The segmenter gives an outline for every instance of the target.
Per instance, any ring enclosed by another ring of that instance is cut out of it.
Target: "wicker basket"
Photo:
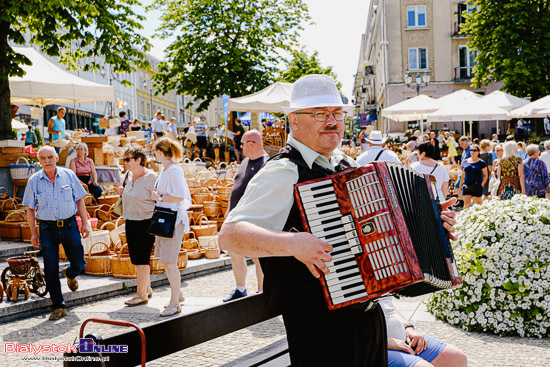
[[[119,250],[117,255],[113,255],[110,257],[110,261],[112,276],[116,278],[137,278],[137,271],[136,266],[132,264],[128,253],[123,253],[123,249],[128,246],[126,244],[121,246]]]
[[[197,249],[199,248],[199,244],[197,240],[193,238],[188,240],[182,241],[182,249],[190,250]]]
[[[86,265],[84,271],[85,274],[97,276],[108,276],[112,274],[111,269],[111,253],[108,245],[103,242],[95,242],[91,247],[88,254],[83,256],[86,262]],[[93,248],[98,245],[101,245],[106,249],[102,252],[92,253]]]
[[[18,204],[16,200],[12,198],[7,198],[9,199],[2,200],[1,204],[0,217],[3,219],[7,217],[7,215],[18,208]]]
[[[188,212],[189,217],[190,221],[192,219],[196,222],[199,220],[204,213],[204,206],[201,204],[192,204],[189,209]],[[191,212],[191,215],[189,215],[189,212]]]
[[[182,270],[186,268],[188,263],[188,257],[187,250],[183,249],[181,249],[178,255],[177,264],[179,270]]]
[[[187,253],[188,259],[191,260],[197,259],[201,258],[204,254],[205,251],[200,249],[196,249],[192,250],[188,250]]]
[[[29,223],[22,223],[20,224],[21,230],[21,237],[23,242],[31,242],[32,234],[30,227],[28,224]],[[37,225],[36,228],[38,232],[39,227]]]
[[[229,206],[229,202],[224,200],[223,199],[220,203],[220,209],[223,216],[226,216],[228,211]]]
[[[17,257],[13,257],[7,258],[8,265],[13,269],[15,273],[20,274],[26,274],[30,269],[32,265],[32,264],[31,260],[29,256],[15,256]]]
[[[206,201],[203,203],[204,207],[204,213],[207,217],[212,218],[217,218],[221,213],[220,201]]]
[[[0,221],[0,238],[5,241],[21,241],[21,224],[26,222],[25,214],[21,211],[13,211],[7,215],[4,221]]]
[[[125,232],[120,232],[119,235],[120,240],[122,244],[126,244],[127,242],[126,232],[124,231]]]
[[[208,201],[212,199],[212,194],[207,188],[203,187],[199,190],[199,191],[191,195],[194,204],[204,204],[205,201]]]
[[[7,188],[3,187],[0,187],[0,200],[5,200],[9,198],[9,196]]]
[[[159,258],[152,255],[151,254],[150,260],[150,264],[149,262],[150,268],[150,273],[153,274],[157,274],[164,273],[165,269],[163,265],[160,263]]]
[[[212,235],[210,236],[202,236],[198,238],[198,242],[200,250],[201,249],[213,248],[217,248],[219,247],[218,242],[218,235]]]
[[[220,257],[221,253],[220,249],[218,248],[208,248],[204,250],[205,252],[205,257],[209,259],[216,259]]]
[[[203,215],[200,219],[198,225],[194,225],[190,226],[191,230],[194,232],[196,237],[198,238],[202,236],[209,236],[217,234],[217,224],[210,224],[210,223],[207,217]]]
[[[232,186],[218,186],[217,189],[218,194],[221,200],[225,201],[229,201],[232,189]]]

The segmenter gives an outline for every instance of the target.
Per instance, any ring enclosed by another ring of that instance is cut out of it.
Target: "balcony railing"
[[[455,67],[454,70],[454,81],[470,81],[474,75],[473,71],[473,67]]]

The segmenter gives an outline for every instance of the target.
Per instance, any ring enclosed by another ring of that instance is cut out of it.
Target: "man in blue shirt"
[[[79,229],[75,216],[77,212],[82,220],[82,237],[87,238],[91,232],[90,224],[87,218],[85,205],[83,199],[86,193],[74,172],[62,167],[55,167],[59,157],[52,146],[43,146],[38,153],[38,159],[43,169],[33,174],[28,181],[22,204],[27,206],[27,219],[31,232],[31,242],[34,248],[39,248],[42,244],[42,252],[44,259],[44,268],[46,284],[53,304],[54,311],[50,316],[50,320],[58,320],[66,315],[65,304],[61,290],[61,286],[59,278],[59,244],[62,244],[69,260],[70,265],[64,268],[62,272],[67,279],[68,288],[72,291],[76,291],[78,287],[76,276],[82,272],[86,264]],[[40,234],[36,231],[36,224],[37,218],[39,222]]]
[[[461,165],[469,158],[471,157],[470,150],[470,144],[469,139],[467,136],[463,136],[459,138],[459,145],[463,150],[463,152],[461,158]]]
[[[50,119],[48,125],[48,132],[50,135],[50,141],[56,152],[59,153],[61,148],[61,144],[62,140],[66,138],[65,130],[66,124],[64,118],[66,111],[65,107],[61,106],[57,108],[57,112],[56,116]]]

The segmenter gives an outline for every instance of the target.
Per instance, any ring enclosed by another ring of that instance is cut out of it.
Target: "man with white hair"
[[[42,247],[42,254],[44,258],[44,268],[46,284],[51,298],[54,310],[49,319],[58,320],[66,315],[65,304],[61,290],[61,286],[59,278],[59,244],[61,243],[69,260],[70,264],[61,271],[67,279],[67,283],[70,290],[75,292],[78,288],[78,282],[76,278],[83,270],[86,264],[80,233],[75,216],[77,212],[82,221],[82,237],[86,238],[91,233],[91,229],[83,199],[86,193],[75,173],[69,169],[55,166],[59,158],[53,147],[44,145],[38,152],[38,159],[43,169],[33,174],[28,181],[23,200],[23,205],[27,206],[27,219],[31,232],[31,242],[34,248]],[[36,220],[39,222],[40,234],[36,230]]]
[[[306,75],[294,83],[289,107],[282,107],[288,116],[292,133],[285,147],[267,162],[257,175],[252,179],[238,204],[229,214],[221,230],[219,239],[220,247],[247,256],[259,257],[264,273],[264,293],[269,307],[283,314],[292,366],[307,366],[314,365],[387,367],[387,337],[383,312],[376,302],[363,302],[331,311],[327,307],[319,279],[320,275],[331,273],[326,263],[332,261],[332,246],[310,233],[305,232],[297,205],[294,199],[294,184],[327,176],[350,167],[358,167],[357,163],[337,149],[344,134],[344,121],[346,113],[353,113],[354,106],[343,104],[333,77],[325,75]],[[448,230],[453,231],[455,213],[446,211],[442,217]],[[442,205],[446,208],[453,202],[448,201]]]
[[[392,162],[401,163],[396,153],[385,149],[384,148],[387,138],[383,138],[381,131],[373,130],[370,134],[366,140],[369,145],[369,149],[358,156],[356,160],[360,165],[364,166],[374,161],[379,161]]]
[[[242,140],[242,148],[243,154],[246,158],[242,161],[238,169],[234,178],[234,183],[230,198],[230,204],[229,211],[236,206],[240,199],[243,195],[247,186],[250,181],[258,172],[269,157],[263,147],[262,135],[256,130],[250,130],[243,135]],[[232,260],[232,267],[236,283],[236,289],[226,298],[222,301],[227,302],[247,296],[246,286],[247,264],[244,256],[230,251],[229,254]],[[259,292],[263,290],[263,274],[258,258],[252,258],[256,266],[256,274]]]

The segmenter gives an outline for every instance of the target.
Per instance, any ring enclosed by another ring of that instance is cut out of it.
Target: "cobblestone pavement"
[[[60,361],[23,361],[31,354],[4,354],[4,345],[9,342],[23,344],[32,343],[36,346],[54,343],[60,345],[74,342],[82,322],[86,319],[94,317],[127,320],[143,326],[159,321],[158,315],[169,296],[169,287],[159,287],[154,289],[154,296],[147,305],[131,308],[124,307],[123,301],[130,296],[120,296],[72,308],[63,320],[51,322],[46,314],[0,325],[0,340],[3,355],[0,359],[0,366],[38,366],[61,365]],[[499,337],[487,334],[466,332],[433,318],[417,300],[402,300],[395,302],[407,317],[412,317],[417,329],[456,346],[467,353],[470,367],[504,367],[531,366],[535,367],[550,366],[550,339]],[[229,362],[270,344],[284,337],[284,327],[280,318],[276,318],[258,325],[227,335],[149,363],[148,366],[215,366]],[[235,284],[231,271],[223,271],[184,281],[182,287],[186,300],[182,309],[184,314],[221,303],[221,299],[228,295]],[[101,335],[105,337],[119,333],[123,330],[119,327],[99,324],[88,324],[85,331]],[[248,275],[249,292],[253,292],[256,286],[254,267],[250,265]],[[62,354],[42,354],[38,357],[60,357]]]

